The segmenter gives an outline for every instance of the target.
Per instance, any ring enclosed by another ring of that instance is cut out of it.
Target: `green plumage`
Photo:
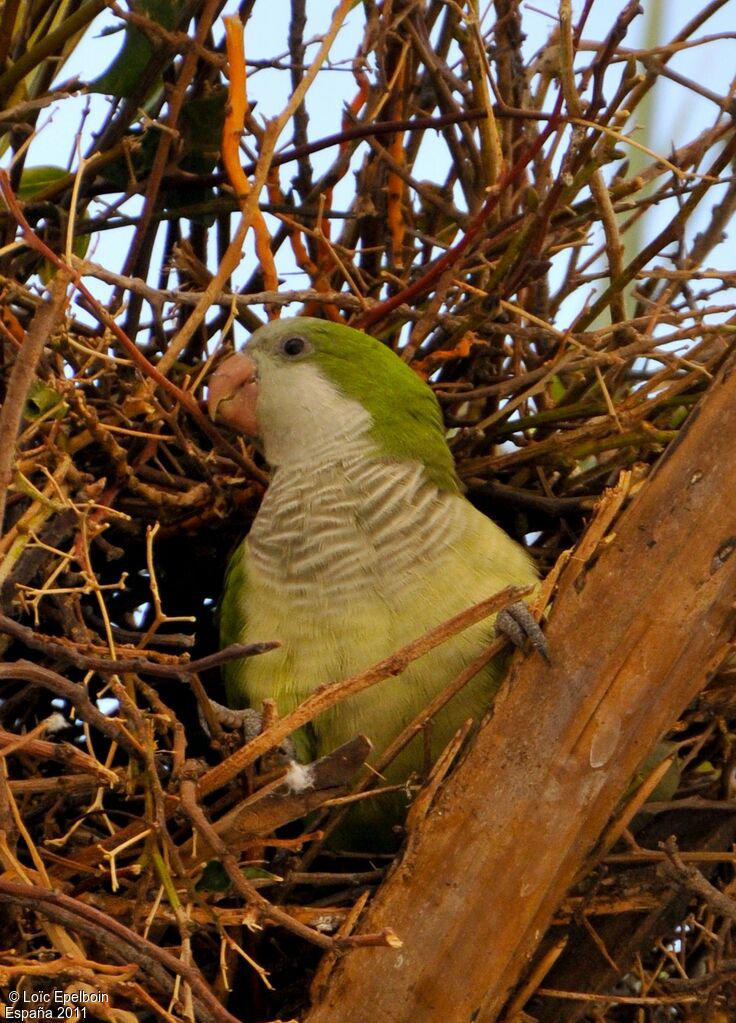
[[[300,317],[259,328],[245,350],[257,368],[256,433],[274,470],[272,481],[251,531],[234,555],[227,576],[221,610],[222,642],[279,639],[282,647],[266,655],[228,666],[227,695],[234,704],[258,707],[265,697],[273,698],[283,716],[320,685],[344,679],[383,658],[452,615],[508,585],[532,583],[537,576],[524,550],[470,504],[460,491],[439,408],[431,389],[387,347],[353,329]],[[301,757],[319,757],[360,732],[367,734],[379,754],[434,696],[493,639],[493,623],[484,620],[413,663],[402,675],[385,681],[321,715],[296,740]],[[414,741],[391,766],[386,781],[398,784],[436,757],[466,718],[480,718],[494,697],[502,665],[492,663],[436,717],[427,736]],[[353,842],[378,847],[392,844],[391,827],[406,809],[406,797],[396,794],[360,804],[352,813]],[[216,413],[224,422],[239,423],[241,390],[214,384]]]
[[[245,539],[238,546],[231,557],[226,572],[222,597],[219,608],[219,628],[221,647],[239,643],[246,630],[245,611],[244,601],[239,597],[247,592],[246,559]],[[237,660],[224,664],[223,671],[228,706],[235,708],[247,706],[243,683],[243,664]]]
[[[410,367],[379,341],[357,330],[323,321],[301,318],[302,323],[308,323],[309,335],[316,347],[315,360],[321,370],[345,396],[356,401],[370,413],[374,423],[369,431],[383,457],[390,459],[422,462],[428,475],[440,489],[456,492],[461,490],[452,456],[446,442],[441,410],[433,392]],[[284,321],[279,327],[290,333],[292,321]]]

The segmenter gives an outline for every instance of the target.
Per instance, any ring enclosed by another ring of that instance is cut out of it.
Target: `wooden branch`
[[[643,758],[707,682],[726,653],[733,634],[736,581],[736,467],[736,359],[733,354],[623,517],[593,566],[582,570],[574,558],[561,578],[560,591],[546,632],[554,662],[547,668],[534,656],[516,665],[470,751],[365,914],[360,930],[375,932],[391,925],[403,943],[401,950],[351,950],[336,967],[325,994],[306,1019],[308,1023],[429,1020],[495,1022],[572,883],[594,860],[591,850]]]
[[[256,843],[257,839],[275,833],[276,829],[291,821],[304,817],[330,799],[347,794],[348,785],[370,753],[371,743],[365,736],[358,736],[327,755],[308,765],[300,765],[299,784],[295,784],[293,775],[283,776],[254,793],[213,823],[213,829],[232,854]],[[192,864],[196,865],[217,854],[208,844],[206,836],[198,836],[195,856],[193,840],[188,840],[180,851],[185,856],[192,856]]]

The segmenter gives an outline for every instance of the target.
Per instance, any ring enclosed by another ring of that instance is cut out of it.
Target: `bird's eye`
[[[292,337],[285,340],[282,346],[282,350],[285,355],[292,357],[299,355],[304,351],[305,343],[303,339],[299,337]]]

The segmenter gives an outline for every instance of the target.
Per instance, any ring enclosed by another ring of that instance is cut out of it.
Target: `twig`
[[[226,442],[220,433],[203,413],[192,395],[178,387],[145,357],[139,347],[135,345],[110,314],[101,305],[81,280],[81,273],[68,265],[48,247],[29,225],[11,188],[9,178],[5,170],[0,170],[0,190],[14,217],[21,228],[25,241],[71,279],[101,322],[113,333],[137,367],[149,378],[174,397],[179,404],[193,417],[207,436],[255,478],[265,483],[268,477],[245,455]]]
[[[175,978],[179,978],[192,988],[199,1019],[206,1023],[238,1023],[237,1019],[228,1012],[214,996],[199,972],[164,949],[159,947],[97,909],[69,896],[33,884],[22,884],[0,877],[0,902],[38,913],[75,931],[83,933],[102,947],[110,958],[122,963],[136,963],[142,975],[167,999],[176,997]]]
[[[67,291],[70,278],[63,270],[56,275],[50,290],[49,297],[38,309],[22,345],[16,356],[9,378],[6,397],[0,410],[0,535],[2,531],[8,492],[13,478],[12,466],[14,461],[16,437],[22,417],[29,389],[34,379],[36,368],[45,344],[62,319],[68,298]]]
[[[215,653],[193,661],[189,660],[187,654],[182,660],[175,660],[168,655],[168,663],[162,663],[140,656],[124,658],[109,658],[85,653],[51,637],[43,636],[28,627],[17,622],[0,612],[0,632],[10,635],[23,642],[26,646],[81,668],[97,671],[102,674],[124,673],[128,672],[152,675],[156,677],[173,678],[199,673],[236,659],[259,655],[280,647],[277,641],[248,644],[232,644]]]
[[[120,722],[103,714],[91,701],[84,687],[69,681],[56,672],[24,660],[19,660],[14,662],[0,664],[0,679],[12,679],[25,681],[48,688],[58,696],[68,700],[82,717],[110,739],[124,748],[128,754],[138,759],[144,751],[137,741]]]
[[[182,805],[192,822],[223,865],[233,886],[248,904],[256,908],[260,916],[283,927],[307,941],[327,951],[344,949],[359,944],[373,946],[396,947],[396,937],[387,931],[376,935],[363,935],[359,941],[343,938],[334,939],[300,923],[287,913],[272,904],[248,884],[241,871],[237,860],[205,816],[197,800],[197,784],[192,780],[185,780],[182,784]]]
[[[676,840],[672,837],[659,845],[669,862],[663,866],[664,873],[682,888],[695,894],[706,902],[715,913],[736,923],[736,901],[716,888],[703,875],[697,868],[684,862],[679,853]]]
[[[293,113],[298,108],[321,66],[327,58],[331,46],[344,20],[352,6],[352,0],[341,0],[333,13],[330,25],[323,37],[315,59],[279,117],[267,124],[263,136],[260,154],[254,172],[252,186],[243,204],[240,222],[217,270],[196,307],[160,361],[161,370],[166,372],[174,362],[201,323],[215,295],[223,289],[228,278],[240,262],[242,255],[241,247],[257,213],[260,194],[269,174],[277,141]]]

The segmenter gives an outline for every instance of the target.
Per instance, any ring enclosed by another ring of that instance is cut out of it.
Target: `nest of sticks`
[[[202,408],[208,374],[231,342],[233,321],[251,330],[264,315],[307,313],[350,322],[398,348],[438,393],[468,498],[531,548],[543,575],[580,541],[605,490],[626,479],[625,507],[700,403],[733,343],[733,280],[709,261],[736,202],[731,170],[736,143],[726,95],[711,97],[712,118],[663,157],[639,145],[636,173],[628,166],[624,125],[658,88],[681,48],[698,34],[697,19],[673,40],[633,53],[622,42],[637,11],[626,4],[599,41],[582,43],[582,27],[562,22],[545,53],[527,58],[518,6],[499,2],[487,28],[469,31],[459,6],[430,1],[369,10],[334,138],[313,136],[298,101],[283,109],[295,143],[275,156],[272,129],[233,103],[238,53],[233,31],[183,70],[181,40],[167,39],[176,94],[195,101],[220,88],[226,47],[232,73],[221,128],[245,139],[246,156],[223,143],[216,165],[198,176],[172,159],[138,168],[152,202],[137,216],[125,267],[111,269],[71,255],[63,242],[75,201],[79,237],[125,226],[115,209],[92,213],[92,200],[114,184],[115,146],[163,145],[163,132],[111,120],[92,155],[103,170],[69,175],[20,201],[21,158],[3,179],[3,230],[23,243],[3,253],[0,478],[6,480],[0,543],[0,932],[0,980],[5,992],[65,990],[99,1019],[258,1020],[300,1013],[345,948],[396,941],[391,933],[352,935],[355,920],[387,871],[391,858],[337,856],[320,842],[362,776],[365,745],[358,739],[316,766],[317,784],[302,793],[285,779],[280,743],[315,707],[284,725],[267,706],[264,732],[251,745],[213,716],[208,698],[221,698],[219,666],[233,656],[267,656],[270,636],[258,648],[218,650],[215,610],[228,555],[253,520],[267,481],[266,467],[244,443],[213,428]],[[561,904],[510,1019],[547,1023],[736,1020],[733,772],[736,725],[736,669],[728,662],[671,729],[679,767],[674,788],[649,802],[633,831],[636,796],[621,804],[615,842]],[[235,284],[227,268],[244,219],[256,240],[259,265]],[[288,68],[274,56],[268,67],[304,84],[310,59],[294,15]],[[207,215],[172,200],[187,179],[207,195]],[[430,137],[442,153],[435,180],[420,169]],[[307,284],[284,291],[278,276],[295,263]],[[38,110],[20,105],[9,120],[32,131]],[[185,134],[181,109],[170,97],[171,131]],[[351,170],[357,177],[348,199],[332,200]],[[656,232],[641,230],[648,210],[663,210]],[[165,253],[155,265],[149,241],[161,230]],[[114,288],[110,302],[97,298],[93,280]],[[700,84],[679,76],[678,88],[702,96]],[[313,155],[326,147],[331,157],[318,175]],[[208,263],[208,235],[217,235],[217,261]],[[297,174],[287,189],[277,169]]]

